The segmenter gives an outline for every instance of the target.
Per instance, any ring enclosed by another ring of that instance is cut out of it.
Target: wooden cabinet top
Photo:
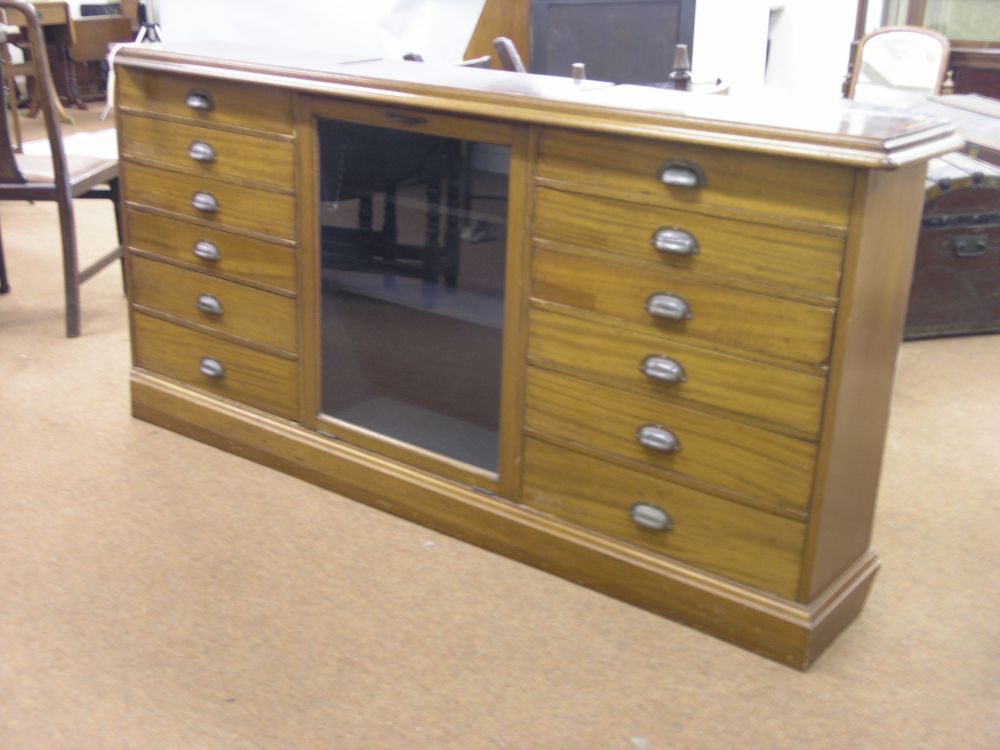
[[[427,108],[496,119],[717,146],[876,168],[891,168],[956,150],[963,144],[950,123],[934,117],[874,107],[838,99],[818,99],[789,92],[755,92],[753,96],[708,96],[633,85],[622,85],[459,66],[401,61],[352,59],[333,53],[220,43],[136,45],[120,49],[115,65],[227,79],[381,104]]]

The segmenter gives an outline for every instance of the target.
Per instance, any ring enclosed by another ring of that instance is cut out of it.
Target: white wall
[[[854,0],[783,0],[783,9],[776,12],[772,29],[770,61],[765,81],[769,85],[793,89],[818,95],[839,96],[844,78],[847,72],[856,19],[857,5]]]
[[[164,40],[168,42],[206,41],[255,42],[281,47],[327,50],[347,55],[400,58],[405,53],[418,52],[427,60],[455,61],[462,59],[486,0],[303,0],[158,0],[158,15]]]
[[[154,4],[166,41],[259,41],[267,44],[335,50],[344,54],[399,57],[410,51],[421,52],[426,59],[452,61],[461,58],[486,0],[281,0],[157,0]],[[788,88],[819,96],[839,96],[841,83],[846,72],[858,0],[697,0],[692,60],[695,78],[721,77],[733,85],[733,94],[765,85]],[[770,55],[765,73],[768,34],[771,38]],[[881,0],[871,0],[872,10],[881,8]]]
[[[769,7],[769,0],[697,0],[692,55],[692,77],[696,80],[708,80],[718,77],[730,83],[734,93],[757,86],[763,83]]]
[[[857,0],[784,0],[778,3],[767,0],[697,0],[692,62],[694,74],[699,77],[719,76],[734,83],[733,93],[746,92],[763,85],[787,88],[822,97],[840,97],[840,87],[846,73],[857,10]],[[771,41],[766,73],[764,64],[769,30]]]

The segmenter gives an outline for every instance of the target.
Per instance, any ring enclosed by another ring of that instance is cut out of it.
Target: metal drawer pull
[[[216,244],[206,240],[200,240],[195,243],[193,250],[194,255],[203,260],[210,261],[219,261],[221,258],[221,253]]]
[[[693,312],[689,304],[681,297],[667,292],[659,292],[651,295],[647,300],[645,308],[647,312],[656,317],[664,319],[677,321],[688,320],[693,317]]]
[[[675,383],[686,382],[686,372],[683,366],[671,358],[658,355],[650,355],[643,359],[640,369],[648,378],[659,381]]]
[[[650,242],[658,251],[680,255],[697,255],[699,251],[699,246],[696,238],[689,232],[678,228],[662,227],[653,233]]]
[[[215,359],[210,357],[203,357],[200,362],[200,372],[207,377],[214,378],[220,378],[224,377],[226,373],[225,368],[222,363]]]
[[[215,150],[211,145],[203,141],[193,141],[189,148],[188,155],[192,160],[205,163],[211,163],[216,161],[217,157]]]
[[[422,125],[427,123],[427,118],[419,116],[410,116],[393,113],[388,113],[384,116],[389,120],[395,123],[406,125]]]
[[[706,187],[707,179],[703,170],[696,163],[680,160],[672,160],[663,164],[658,171],[658,176],[661,182],[669,187],[697,188]]]
[[[206,293],[198,296],[196,302],[196,306],[199,311],[210,315],[221,316],[224,311],[222,304],[219,299],[212,295]]]
[[[198,191],[193,195],[192,202],[192,206],[199,211],[209,212],[213,213],[219,211],[220,207],[219,203],[215,196],[210,193],[202,191]]]
[[[674,433],[661,425],[647,424],[639,428],[634,436],[643,447],[663,453],[676,453],[681,451],[680,441]]]
[[[984,255],[989,248],[989,238],[984,235],[967,235],[955,237],[953,243],[953,249],[956,256],[961,257],[975,257]]]
[[[666,511],[650,503],[641,501],[632,505],[629,509],[629,516],[639,526],[646,529],[663,532],[670,531],[674,528],[673,518]]]
[[[186,105],[192,109],[206,112],[214,110],[214,102],[211,96],[206,92],[198,90],[193,90],[188,93],[185,100]]]

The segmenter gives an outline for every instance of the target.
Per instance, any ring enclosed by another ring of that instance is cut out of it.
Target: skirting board
[[[809,605],[787,601],[696,570],[504,500],[471,489],[318,434],[288,422],[134,369],[131,378],[132,412],[135,417],[275,469],[385,511],[535,567],[674,620],[790,666],[805,670],[860,611],[880,563],[871,549]]]

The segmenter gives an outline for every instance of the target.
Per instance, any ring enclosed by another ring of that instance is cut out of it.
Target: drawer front
[[[656,478],[608,464],[529,438],[525,443],[522,499],[525,504],[592,530],[647,548],[706,570],[792,599],[796,595],[805,531],[804,524],[750,508]],[[667,512],[671,530],[655,530],[636,524],[629,510],[637,503],[645,503]]]
[[[726,283],[754,288],[784,288],[829,298],[838,296],[844,241],[831,237],[665,208],[542,188],[536,191],[534,233],[541,240],[568,244],[648,261],[674,270],[690,270],[705,275],[717,276]],[[656,249],[657,240],[664,249]]]
[[[207,274],[181,268],[154,260],[133,256],[131,260],[130,297],[133,303],[235,336],[292,353],[297,351],[296,303],[294,299],[253,288]]]
[[[131,248],[182,262],[206,272],[221,274],[234,278],[293,292],[297,290],[296,251],[292,248],[249,238],[141,211],[129,210],[127,214],[128,240]]]
[[[842,227],[847,225],[852,200],[853,170],[847,167],[791,158],[738,152],[734,150],[640,139],[612,138],[603,135],[543,128],[540,135],[537,176],[571,183],[575,189],[618,192],[629,198],[664,206],[695,207],[706,210],[716,207]],[[704,187],[667,186],[660,177],[661,169],[672,164],[670,174],[691,175],[681,171],[691,164],[704,175]]]
[[[336,120],[380,127],[402,132],[427,133],[461,133],[461,139],[482,143],[509,144],[513,137],[513,129],[508,123],[465,116],[456,116],[430,111],[337,100],[325,100],[322,105],[323,116]]]
[[[700,342],[767,354],[812,365],[824,364],[829,357],[834,311],[830,308],[794,302],[694,281],[687,275],[666,269],[644,269],[599,259],[588,255],[561,253],[537,245],[533,260],[533,296],[553,302],[638,323],[648,332],[683,337],[685,342],[696,345]],[[663,295],[680,298],[690,308],[691,318],[676,320],[657,316],[647,311],[648,302]]]
[[[293,419],[297,418],[298,400],[297,389],[298,375],[296,362],[246,348],[209,335],[142,314],[134,314],[133,319],[134,332],[133,353],[135,365],[278,416]],[[222,367],[221,372],[213,376],[203,374],[202,367],[211,368],[216,364]]]
[[[776,366],[767,365],[678,343],[541,309],[530,310],[529,362],[603,384],[655,398],[679,399],[735,413],[811,436],[818,435],[826,378]]]
[[[229,227],[245,229],[280,239],[295,240],[295,220],[294,199],[292,195],[278,194],[254,188],[239,186],[205,177],[197,177],[123,161],[126,190],[126,200],[130,204],[152,207],[172,212],[183,217],[204,220],[222,228]],[[207,195],[216,202],[215,209],[202,209],[195,206],[195,200]]]
[[[624,392],[535,367],[528,367],[525,426],[537,434],[554,436],[599,451],[724,488],[775,506],[801,511],[807,511],[817,447],[812,443],[742,423],[707,414],[659,399]],[[677,443],[676,447],[649,447],[640,441],[640,433],[646,431],[646,441],[665,430]]]
[[[275,88],[207,78],[169,74],[133,68],[118,66],[116,70],[118,107],[125,110],[134,110],[189,119],[199,122],[248,128],[256,130],[289,135],[293,134],[292,93]]]
[[[294,146],[292,142],[276,140],[145,117],[122,114],[118,121],[122,157],[135,157],[162,163],[198,176],[235,178],[261,183],[281,189],[291,190],[294,183]]]

